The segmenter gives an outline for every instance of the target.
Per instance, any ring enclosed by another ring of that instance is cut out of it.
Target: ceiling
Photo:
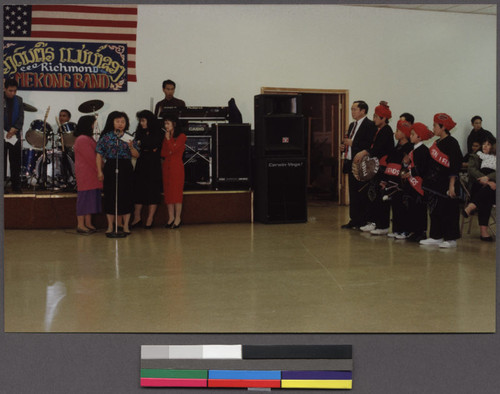
[[[406,9],[428,11],[450,12],[474,14],[491,15],[497,15],[497,4],[371,4],[369,5],[361,5],[364,6],[377,7]]]

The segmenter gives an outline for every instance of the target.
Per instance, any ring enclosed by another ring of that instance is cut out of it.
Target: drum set
[[[25,135],[25,139],[31,147],[22,149],[21,180],[23,186],[28,188],[32,187],[41,190],[51,190],[74,191],[76,187],[75,168],[75,160],[73,148],[76,138],[74,134],[76,130],[76,123],[72,122],[60,123],[56,115],[56,122],[57,126],[55,130],[47,122],[47,118],[50,108],[49,106],[43,120],[38,119],[31,122],[30,126]],[[91,100],[79,105],[78,110],[83,113],[95,113],[105,104],[100,100]],[[36,112],[36,108],[26,104],[25,111]],[[99,134],[98,129],[94,134],[94,139]]]

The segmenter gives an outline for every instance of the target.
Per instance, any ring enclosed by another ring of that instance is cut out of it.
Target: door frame
[[[349,90],[345,89],[317,89],[295,88],[271,87],[261,87],[261,94],[301,94],[305,93],[314,94],[334,94],[339,95],[339,122],[338,126],[339,132],[337,136],[337,145],[339,149],[337,153],[337,177],[338,181],[337,185],[338,191],[338,200],[339,205],[349,205],[348,180],[347,174],[343,174],[342,169],[342,152],[340,152],[340,145],[343,138],[348,128],[349,122],[349,112],[348,108],[349,98]],[[332,141],[336,136],[332,135]],[[336,152],[332,152],[333,155]]]

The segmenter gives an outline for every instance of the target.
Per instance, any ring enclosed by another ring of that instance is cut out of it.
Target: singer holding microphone
[[[104,205],[107,221],[107,227],[106,234],[111,234],[114,230],[114,220],[115,212],[117,213],[116,224],[121,227],[126,235],[130,234],[129,222],[131,213],[133,209],[133,192],[132,188],[133,174],[132,157],[139,158],[139,149],[137,144],[131,135],[127,133],[130,125],[128,116],[124,112],[112,111],[109,115],[96,148],[97,155],[96,159],[98,172],[98,179],[103,181]],[[118,167],[118,179],[116,182],[116,170]]]

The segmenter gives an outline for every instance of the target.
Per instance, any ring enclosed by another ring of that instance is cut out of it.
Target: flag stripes
[[[127,44],[127,52],[128,82],[136,82],[136,55],[137,17],[137,6],[131,5],[75,5],[67,4],[41,5],[36,4],[32,5],[4,5],[4,36],[6,40],[17,40],[32,41],[36,40],[53,41],[74,41],[112,43],[120,43]]]

